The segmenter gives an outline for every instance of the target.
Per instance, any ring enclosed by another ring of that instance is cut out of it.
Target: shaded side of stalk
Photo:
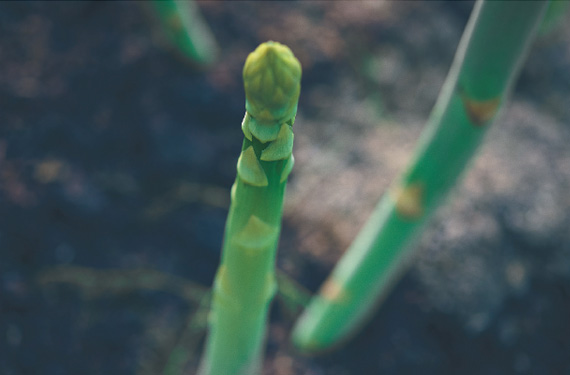
[[[153,0],[151,4],[157,15],[166,35],[172,44],[185,56],[197,63],[204,66],[209,65],[215,61],[219,53],[219,49],[214,37],[202,16],[196,3],[192,0]]]
[[[300,88],[301,66],[288,47],[275,42],[268,42],[261,45],[247,58],[243,73],[246,96],[246,113],[242,125],[244,136],[242,151],[237,164],[237,176],[231,192],[231,203],[225,231],[222,260],[215,279],[212,305],[209,319],[210,329],[205,353],[202,360],[200,374],[220,375],[255,374],[259,372],[269,305],[276,291],[275,270],[275,258],[282,217],[283,198],[287,179],[293,165],[292,147],[294,142],[292,128],[296,112]]]
[[[297,347],[308,352],[318,352],[337,344],[356,332],[401,274],[409,254],[410,242],[446,196],[464,170],[508,94],[540,21],[547,2],[489,1],[478,0],[458,48],[454,61],[412,160],[407,169],[380,201],[372,215],[299,320],[293,332],[293,340]]]

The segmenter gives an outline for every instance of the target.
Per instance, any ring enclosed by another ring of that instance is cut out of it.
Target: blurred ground
[[[210,285],[218,262],[229,192],[242,139],[240,127],[245,105],[240,73],[246,56],[261,42],[272,39],[289,45],[303,65],[303,85],[295,131],[296,165],[288,187],[279,268],[314,292],[357,232],[378,199],[406,163],[443,82],[473,2],[201,2],[201,8],[223,51],[220,61],[208,71],[196,69],[166,49],[142,4],[123,2],[68,2],[54,3],[0,2],[0,313],[0,375],[41,374],[160,374],[196,305],[190,296],[194,283]],[[364,331],[341,349],[319,358],[304,358],[289,347],[288,336],[293,320],[276,304],[270,326],[265,374],[570,374],[570,216],[570,69],[570,19],[535,43],[510,102],[503,111],[471,171],[422,236],[411,268]],[[81,266],[100,271],[120,269],[127,273],[105,273],[108,283],[89,286],[87,271],[82,285],[45,285],[38,276],[56,266]],[[135,277],[130,270],[149,269],[175,277],[165,281],[151,271]],[[194,369],[196,358],[190,358],[187,371]]]

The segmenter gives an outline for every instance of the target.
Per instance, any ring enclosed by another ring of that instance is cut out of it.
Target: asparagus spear
[[[564,17],[570,8],[570,1],[566,0],[557,0],[553,1],[550,1],[538,31],[539,36],[546,35],[555,29],[561,24],[564,19]]]
[[[208,26],[202,17],[196,3],[191,0],[153,0],[151,3],[155,10],[167,36],[183,55],[202,65],[208,65],[214,62],[218,54],[218,47],[214,38]]]
[[[548,2],[477,1],[459,46],[454,61],[412,160],[405,172],[379,202],[370,218],[321,288],[320,294],[313,299],[295,327],[292,338],[297,347],[308,352],[324,350],[355,333],[396,281],[405,264],[411,240],[443,200],[456,181],[481,142],[482,138],[508,94]]]
[[[214,285],[214,294],[209,324],[210,330],[205,353],[202,360],[200,374],[224,375],[253,374],[259,373],[268,309],[276,290],[275,271],[275,255],[281,225],[283,199],[287,178],[293,166],[292,148],[293,144],[292,126],[295,118],[300,90],[301,66],[288,47],[275,42],[266,42],[249,55],[244,66],[243,75],[246,97],[246,112],[242,125],[244,136],[242,151],[237,164],[237,176],[231,192],[231,204],[226,225],[221,265],[218,270]]]

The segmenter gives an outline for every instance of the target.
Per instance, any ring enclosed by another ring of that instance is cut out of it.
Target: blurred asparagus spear
[[[209,319],[210,331],[199,373],[203,375],[230,375],[245,374],[250,375],[259,373],[268,309],[276,290],[275,271],[275,258],[282,217],[283,198],[287,179],[293,165],[292,147],[293,143],[292,127],[296,113],[300,89],[301,66],[288,47],[275,42],[268,42],[261,45],[247,57],[243,72],[246,97],[246,113],[242,125],[244,136],[242,151],[237,164],[237,176],[231,192],[231,204],[226,225],[221,265],[218,270],[214,285],[214,296]]]
[[[219,50],[215,40],[210,30],[201,15],[197,5],[193,0],[153,0],[151,3],[168,38],[174,46],[176,46],[182,54],[201,65],[209,65],[214,62],[217,57]]]
[[[549,33],[559,26],[567,15],[568,9],[570,9],[570,0],[550,0],[548,6],[540,26],[539,31],[539,35],[545,35]]]
[[[478,0],[459,45],[454,61],[412,160],[405,172],[381,200],[370,218],[303,314],[294,329],[292,338],[297,347],[308,352],[324,350],[354,334],[396,281],[405,264],[411,240],[446,196],[464,170],[509,92],[547,5],[546,1],[523,2],[515,1],[486,1]]]

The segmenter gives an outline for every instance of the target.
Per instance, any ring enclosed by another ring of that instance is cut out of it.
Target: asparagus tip
[[[247,58],[243,71],[243,75],[246,98],[246,109],[259,123],[273,123],[277,120],[286,120],[294,116],[300,92],[301,66],[299,62],[288,47],[277,42],[270,41],[260,44]]]

